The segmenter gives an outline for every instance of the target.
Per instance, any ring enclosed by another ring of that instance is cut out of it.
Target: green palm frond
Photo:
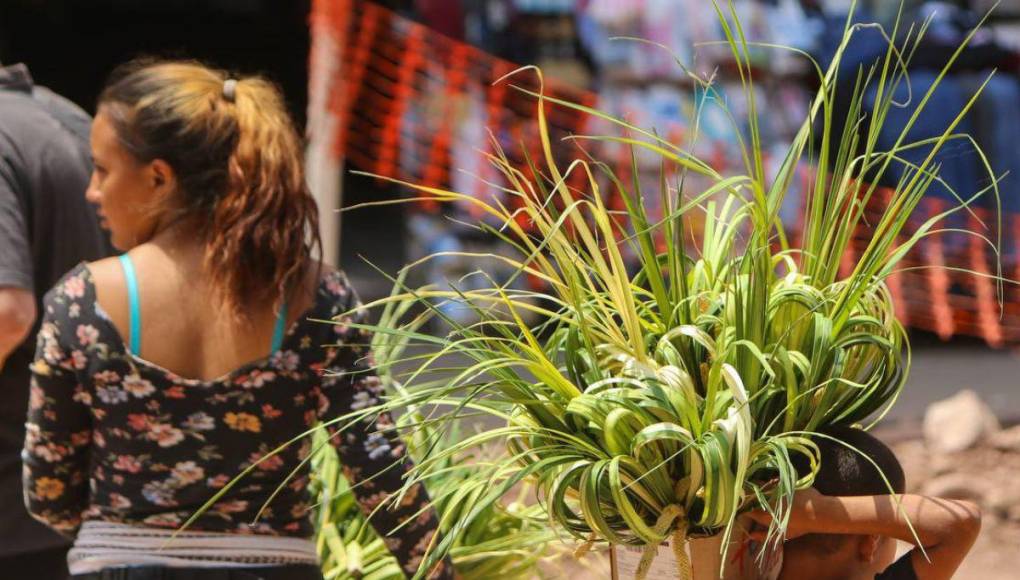
[[[405,577],[399,564],[361,510],[342,472],[342,465],[323,428],[313,434],[312,476],[310,489],[315,501],[316,544],[325,580],[398,580]],[[457,535],[449,553],[460,576],[471,579],[532,577],[539,561],[554,554],[558,537],[549,526],[543,510],[529,498],[530,487],[522,486],[512,499],[503,498],[489,504],[487,510],[470,519],[466,528]],[[467,521],[465,512],[477,503],[488,482],[480,477],[485,472],[483,450],[466,448],[464,453],[450,454],[426,484],[444,531],[449,531],[455,522]],[[392,380],[392,363],[400,360],[410,336],[407,332],[387,333],[374,334],[372,345],[377,371],[388,392],[397,395],[403,389]],[[412,434],[410,442],[411,456],[419,455],[429,448],[449,449],[462,439],[455,432],[436,438],[437,433],[426,423],[423,415],[412,408],[398,420],[398,426]],[[413,319],[403,329],[414,331],[428,320],[428,314],[421,315],[411,312],[414,300],[388,303],[378,322],[384,326],[409,316]],[[471,450],[476,453],[477,464],[472,464]]]

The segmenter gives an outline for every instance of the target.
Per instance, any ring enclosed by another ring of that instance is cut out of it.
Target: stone
[[[985,506],[986,500],[992,490],[987,482],[971,474],[957,473],[952,473],[936,477],[925,483],[922,489],[923,495],[952,499],[972,500]]]
[[[1020,425],[1018,425],[998,432],[991,435],[988,442],[994,448],[1004,451],[1020,452]]]
[[[949,398],[931,404],[926,411],[923,426],[925,442],[930,450],[937,453],[953,453],[968,449],[983,440],[1000,431],[1001,427],[995,415],[973,390],[966,389]]]

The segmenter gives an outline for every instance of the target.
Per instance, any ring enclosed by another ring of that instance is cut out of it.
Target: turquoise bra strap
[[[275,326],[272,342],[270,354],[277,352],[281,347],[285,336],[287,315],[287,304],[284,302],[281,307]]]
[[[126,254],[118,256],[123,269],[127,286],[129,301],[129,338],[130,342],[129,349],[131,353],[136,355],[140,353],[141,339],[140,331],[141,327],[141,319],[138,288],[136,275],[131,258]]]
[[[136,355],[140,353],[141,339],[141,318],[138,285],[133,263],[127,254],[118,256],[124,271],[129,299],[129,314],[130,352]],[[271,354],[281,349],[286,330],[287,310],[285,302],[281,307],[275,326],[272,341]]]

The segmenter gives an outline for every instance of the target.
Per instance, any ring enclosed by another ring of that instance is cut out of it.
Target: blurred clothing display
[[[1017,260],[1016,233],[1011,223],[1020,210],[1020,151],[1012,142],[1020,127],[1020,81],[1017,77],[1019,59],[1016,52],[998,43],[991,28],[978,29],[914,121],[915,111],[947,62],[980,21],[980,15],[955,2],[914,1],[906,3],[897,40],[901,46],[908,41],[907,34],[913,24],[912,42],[921,23],[929,24],[908,64],[908,76],[895,87],[894,101],[879,136],[878,150],[891,149],[909,123],[913,123],[902,144],[940,137],[976,93],[981,90],[969,113],[963,117],[953,131],[958,137],[945,145],[934,160],[940,169],[941,182],[932,183],[926,195],[941,201],[948,210],[991,186],[992,181],[981,155],[965,135],[970,135],[982,150],[998,183],[999,202],[991,193],[982,196],[971,205],[991,229],[979,232],[994,241],[1000,234],[1003,263],[1011,264]],[[836,95],[849,98],[858,68],[869,66],[884,57],[888,43],[877,28],[859,29],[844,54],[840,74],[842,89]],[[921,163],[932,147],[920,146],[900,152],[901,161],[894,162],[882,176],[870,176],[892,187],[911,172],[909,164]],[[827,13],[820,54],[825,65],[835,52],[847,15],[845,10]],[[882,3],[873,3],[874,12],[860,8],[854,16],[854,22],[879,22],[890,32],[897,16]],[[971,237],[957,232],[943,236],[947,252],[961,252]],[[946,225],[952,228],[968,228],[969,220],[962,211],[950,217]],[[869,86],[868,105],[874,105],[878,87]],[[1000,217],[1003,225],[995,231]],[[1000,206],[1001,216],[994,216]]]
[[[538,74],[522,65],[540,63],[547,97],[582,105],[578,108],[549,104],[546,118],[552,155],[561,170],[586,155],[606,164],[625,184],[618,188],[597,172],[598,188],[608,208],[619,211],[637,183],[650,220],[663,216],[660,171],[665,172],[668,199],[705,191],[706,180],[634,146],[635,176],[629,146],[608,139],[570,139],[576,135],[655,138],[586,111],[594,107],[688,151],[724,175],[747,172],[740,149],[751,133],[746,118],[750,106],[716,11],[694,0],[576,0],[570,28],[562,26],[563,15],[509,0],[461,0],[465,15],[464,42],[457,42],[366,2],[357,28],[373,31],[371,35],[352,33],[351,106],[337,112],[352,120],[336,136],[351,166],[411,183],[449,189],[469,196],[448,204],[424,196],[413,210],[406,248],[417,257],[425,246],[499,255],[502,245],[471,198],[515,202],[485,156],[501,152],[530,179],[539,178],[527,160],[545,159],[537,136],[533,92],[538,90]],[[896,36],[901,45],[916,18],[929,18],[929,33],[906,69],[889,71],[900,80],[887,121],[875,138],[878,153],[895,146],[910,123],[896,160],[878,176],[874,168],[861,180],[878,186],[869,204],[880,205],[912,165],[926,159],[930,145],[902,145],[939,137],[982,84],[985,88],[934,161],[943,176],[929,188],[915,215],[918,225],[989,187],[995,174],[1002,202],[1001,226],[997,232],[991,194],[935,225],[940,233],[922,241],[909,256],[910,268],[892,273],[888,282],[903,324],[949,337],[957,333],[983,337],[991,346],[1020,341],[1020,290],[1009,285],[996,289],[995,271],[1012,278],[1020,276],[1016,237],[1020,230],[1018,151],[1009,147],[1020,113],[1017,107],[1020,27],[1012,37],[1000,20],[985,24],[991,34],[976,33],[912,122],[925,93],[978,18],[959,4],[912,2]],[[819,83],[811,57],[825,70],[841,41],[851,6],[856,5],[852,41],[845,45],[832,117],[839,125],[850,117],[844,98],[852,95],[857,74],[888,52],[889,43],[869,0],[735,0],[732,5],[749,43],[743,73],[752,75],[765,182],[775,178],[793,137],[802,126]],[[804,217],[804,188],[817,181],[817,151],[810,151],[796,169],[779,211],[788,234],[797,237]],[[480,269],[476,260],[447,255],[426,277],[441,285]],[[588,68],[592,82],[580,83],[548,63],[556,58]],[[575,171],[566,184],[580,196],[594,191],[584,175]],[[703,211],[686,212],[685,225],[694,237],[704,224]],[[841,259],[841,269],[852,268],[862,248],[854,247]],[[316,79],[330,76],[328,57],[312,67]],[[865,111],[855,128],[866,135],[871,111]],[[980,145],[993,171],[988,172],[970,137]],[[868,107],[876,102],[876,87],[863,94]],[[982,236],[940,230],[964,227]],[[1001,256],[986,242],[1000,240]],[[993,67],[998,75],[985,83]]]

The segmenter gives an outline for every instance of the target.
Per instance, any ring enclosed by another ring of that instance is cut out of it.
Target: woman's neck
[[[194,263],[201,263],[205,250],[204,237],[196,227],[187,227],[182,224],[176,224],[161,228],[152,236],[148,243],[161,251],[176,262]]]

